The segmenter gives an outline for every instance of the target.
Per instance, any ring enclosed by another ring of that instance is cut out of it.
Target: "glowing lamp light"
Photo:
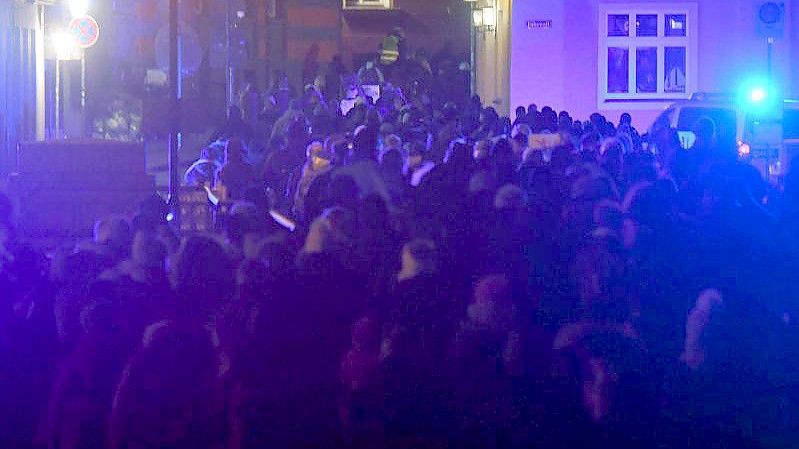
[[[738,144],[738,151],[739,157],[745,157],[749,156],[751,152],[751,148],[749,144],[739,141]]]
[[[483,26],[483,11],[479,9],[472,11],[472,17],[473,25],[478,28]]]
[[[68,0],[69,9],[71,14],[73,18],[82,17],[86,16],[88,14],[89,4],[89,0]]]
[[[491,6],[486,7],[482,8],[482,21],[484,26],[491,28],[495,27],[497,22],[496,12],[495,8]]]
[[[764,101],[767,97],[767,92],[764,88],[760,87],[754,87],[750,92],[749,98],[753,102],[758,103]]]
[[[75,39],[73,35],[67,31],[61,30],[53,33],[52,38],[53,48],[54,48],[57,60],[71,60],[78,47]]]

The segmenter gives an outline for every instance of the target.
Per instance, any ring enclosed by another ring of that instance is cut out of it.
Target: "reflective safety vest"
[[[380,61],[381,64],[386,65],[390,65],[396,62],[399,58],[399,40],[396,36],[390,35],[383,39]]]

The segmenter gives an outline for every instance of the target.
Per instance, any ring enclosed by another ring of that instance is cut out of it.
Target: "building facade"
[[[697,92],[735,93],[751,80],[771,80],[785,98],[799,98],[799,2],[792,0],[769,1],[763,0],[635,1],[599,0],[515,0],[512,5],[511,38],[508,63],[499,68],[496,77],[509,73],[510,85],[506,92],[511,108],[532,103],[567,110],[582,118],[598,111],[614,119],[624,111],[632,112],[637,126],[648,126],[656,115],[669,104]],[[771,62],[769,70],[769,36],[773,37],[771,48]],[[774,4],[762,10],[766,3]]]
[[[460,0],[270,0],[276,2],[276,16],[267,27],[278,28],[269,34],[277,45],[269,45],[275,60],[293,79],[299,79],[304,58],[314,44],[319,45],[319,60],[324,64],[336,55],[340,55],[346,66],[357,67],[365,59],[377,53],[383,40],[393,29],[400,27],[406,32],[409,50],[423,49],[429,54],[433,54],[449,43],[453,52],[465,53],[469,51],[468,6]]]
[[[514,34],[514,30],[511,24],[514,4],[513,0],[477,0],[468,2],[471,8],[472,22],[473,71],[474,81],[473,87],[476,94],[480,96],[484,104],[494,107],[500,114],[508,116],[512,108],[510,100],[510,90],[511,44]],[[491,9],[493,18],[490,22],[484,20],[484,12],[486,8]]]
[[[45,115],[44,106],[44,41],[42,23],[43,6],[17,0],[0,0],[0,173],[8,173],[14,170],[15,152],[17,144],[22,141],[44,138]]]
[[[382,5],[390,6],[390,9],[364,9],[357,4],[370,3],[370,0],[346,0],[342,11],[341,50],[345,60],[357,65],[365,57],[378,51],[383,38],[396,27],[401,27],[405,31],[409,50],[424,49],[430,56],[446,45],[456,54],[466,54],[469,50],[468,6],[461,0],[403,0],[381,1]],[[348,3],[357,7],[346,7]]]
[[[285,73],[296,87],[300,87],[303,63],[311,48],[318,47],[318,62],[321,69],[336,55],[341,56],[345,66],[354,69],[367,57],[377,53],[383,38],[396,27],[405,28],[410,49],[424,48],[430,55],[437,51],[449,40],[454,52],[469,52],[468,8],[461,0],[182,0],[180,13],[184,36],[184,54],[191,54],[191,63],[184,66],[182,83],[184,110],[207,111],[187,118],[184,128],[198,132],[221,121],[227,103],[235,102],[237,94],[251,81],[262,91],[268,87],[275,73]],[[88,113],[95,119],[109,114],[108,105],[119,100],[110,93],[123,92],[141,101],[144,135],[161,135],[165,133],[166,71],[167,42],[163,39],[168,17],[167,2],[160,0],[126,0],[113,2],[97,2],[93,11],[103,31],[99,43],[88,51]]]
[[[157,0],[92,1],[88,11],[100,25],[99,42],[82,53],[83,59],[55,61],[54,36],[68,27],[70,18],[66,0],[0,0],[0,174],[13,171],[17,143],[24,141],[91,136],[125,140],[160,138],[166,134],[168,43],[168,1]],[[183,69],[181,88],[184,111],[183,130],[204,133],[223,118],[226,107],[249,80],[261,89],[267,89],[274,72],[285,72],[298,88],[304,59],[313,46],[319,47],[318,61],[321,69],[337,54],[348,68],[357,69],[364,59],[376,55],[385,36],[399,26],[407,32],[409,50],[423,49],[432,55],[450,42],[453,53],[469,52],[468,6],[460,0],[180,0]]]

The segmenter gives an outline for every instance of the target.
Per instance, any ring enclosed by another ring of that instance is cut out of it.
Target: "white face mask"
[[[370,61],[366,63],[366,68],[368,69],[372,69],[374,67],[374,63]]]

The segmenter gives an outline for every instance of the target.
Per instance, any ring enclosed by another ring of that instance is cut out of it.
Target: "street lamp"
[[[496,9],[492,6],[487,6],[482,8],[482,24],[487,30],[492,31],[496,26],[497,22]]]
[[[87,15],[89,7],[89,0],[68,0],[68,4],[71,15],[74,18],[83,17]]]
[[[476,36],[478,30],[485,39],[485,33],[489,31],[495,31],[497,24],[497,12],[495,0],[464,0],[471,12],[470,23],[471,51],[471,89],[473,96],[477,91],[477,85],[476,81],[477,75],[477,38]]]
[[[483,25],[483,13],[482,9],[476,9],[472,11],[472,22],[473,26],[477,28],[481,28]]]
[[[55,77],[55,96],[54,100],[55,106],[55,121],[54,125],[56,138],[60,138],[62,134],[63,111],[62,104],[62,88],[61,61],[65,61],[72,60],[75,52],[78,47],[75,37],[69,32],[64,30],[60,30],[53,33],[51,37],[56,58]]]
[[[68,60],[72,60],[75,52],[77,49],[77,43],[72,33],[65,30],[54,31],[51,37],[54,51],[55,51],[56,59],[60,61]]]
[[[464,0],[469,6],[471,10],[471,23],[473,27],[482,32],[493,31],[496,29],[497,21],[497,8],[492,4],[481,6],[477,1],[471,0]]]
[[[464,0],[471,13],[469,28],[470,34],[470,95],[475,95],[477,90],[476,77],[477,70],[476,69],[476,29],[482,25],[482,11],[478,6],[478,0]]]
[[[179,166],[179,151],[181,144],[181,108],[180,81],[181,73],[180,42],[180,19],[179,0],[169,0],[169,94],[170,102],[169,127],[170,131],[169,136],[168,168],[169,176],[169,203],[177,229],[180,229],[181,215],[179,192],[180,181],[178,172]]]

